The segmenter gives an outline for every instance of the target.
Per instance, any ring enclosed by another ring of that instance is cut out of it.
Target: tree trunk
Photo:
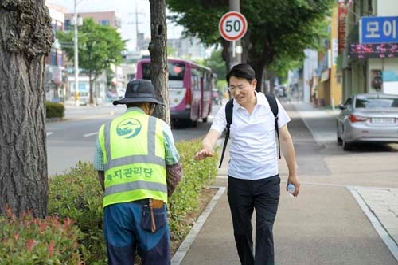
[[[248,55],[251,44],[250,46],[250,31],[247,31],[247,32],[241,40],[242,49],[241,60],[242,63],[247,63],[248,61]]]
[[[92,106],[94,105],[94,100],[93,89],[93,84],[95,79],[96,81],[96,77],[94,80],[93,75],[91,72],[88,74],[89,80],[89,105]]]
[[[255,72],[257,82],[256,91],[259,92],[263,92],[262,90],[263,76],[265,64],[263,61],[258,61],[251,63],[251,64]]]
[[[170,124],[170,110],[168,85],[167,62],[167,36],[166,13],[166,0],[150,0],[150,13],[151,35],[151,42],[149,46],[151,63],[150,66],[152,84],[154,85],[158,97],[165,105],[156,107],[154,114],[155,117],[163,119],[166,123]]]
[[[18,216],[29,209],[37,217],[43,217],[47,214],[48,196],[48,180],[45,123],[44,56],[49,53],[53,42],[53,35],[49,13],[44,0],[27,0],[23,1],[3,0],[0,5],[0,128],[0,214],[4,214],[7,205]]]

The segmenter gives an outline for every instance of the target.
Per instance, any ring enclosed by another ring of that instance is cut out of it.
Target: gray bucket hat
[[[138,80],[133,80],[128,83],[124,98],[120,100],[113,101],[113,105],[125,104],[127,103],[148,102],[163,105],[163,103],[158,100],[155,91],[154,87],[151,83],[150,81],[146,80],[136,79]]]

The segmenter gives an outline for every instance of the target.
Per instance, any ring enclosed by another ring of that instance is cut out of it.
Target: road
[[[125,106],[119,106],[79,107],[72,107],[68,106],[65,113],[65,121],[51,122],[46,124],[47,139],[48,171],[50,176],[61,174],[73,167],[80,161],[86,161],[91,162],[95,153],[95,143],[99,127],[118,115],[121,115],[125,110]],[[183,140],[188,140],[202,137],[209,130],[211,123],[211,117],[207,123],[198,123],[198,128],[178,128],[172,130],[176,142]],[[216,112],[220,106],[214,106],[213,112]]]

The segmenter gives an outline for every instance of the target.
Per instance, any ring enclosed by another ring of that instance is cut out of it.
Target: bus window
[[[183,63],[170,63],[169,61],[168,66],[169,76],[169,80],[182,80],[184,79],[185,71],[185,64]],[[142,66],[142,79],[150,80],[151,79],[150,76],[151,72],[150,71],[150,63],[143,63]]]
[[[200,81],[199,72],[195,69],[191,69],[191,76],[192,80],[191,78],[192,88],[195,90],[200,90]]]
[[[146,80],[150,80],[151,79],[150,76],[150,63],[142,63],[142,79]]]
[[[169,76],[169,80],[182,80],[184,79],[185,71],[185,63],[170,63],[169,61],[168,66]]]

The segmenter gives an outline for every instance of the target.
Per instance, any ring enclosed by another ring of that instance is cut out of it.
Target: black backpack
[[[224,142],[223,149],[221,155],[219,167],[221,167],[224,157],[224,153],[227,145],[230,132],[230,126],[232,123],[232,115],[233,103],[233,99],[230,99],[227,103],[225,107],[225,114],[227,122],[226,128],[226,132]],[[275,118],[275,133],[276,131],[278,142],[279,140],[279,136],[278,115],[279,109],[274,95],[272,94],[265,94],[266,97],[271,108],[271,110]],[[281,159],[280,151],[280,147],[278,143],[279,151],[279,159]]]

